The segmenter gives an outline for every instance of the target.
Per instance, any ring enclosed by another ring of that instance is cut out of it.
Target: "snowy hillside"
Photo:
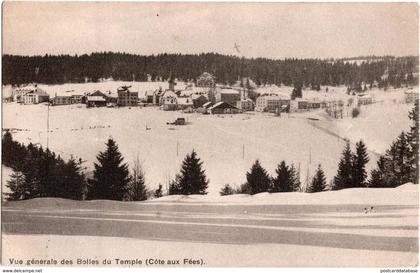
[[[224,184],[239,185],[245,181],[245,175],[255,160],[259,158],[263,166],[273,175],[276,165],[283,159],[289,164],[293,163],[301,172],[301,181],[310,178],[318,164],[322,164],[329,182],[336,173],[337,166],[344,144],[343,138],[349,138],[352,144],[361,139],[367,143],[370,159],[368,170],[375,166],[378,154],[384,152],[401,131],[409,128],[410,122],[407,116],[412,104],[402,104],[404,88],[385,92],[378,90],[371,91],[373,95],[384,98],[378,103],[362,107],[360,117],[353,119],[345,114],[344,119],[330,119],[323,110],[301,113],[285,114],[280,117],[275,117],[271,114],[254,112],[238,115],[212,115],[190,114],[160,110],[156,107],[132,108],[96,108],[86,109],[84,105],[73,105],[50,107],[50,124],[49,143],[52,150],[66,158],[72,155],[87,160],[85,167],[91,172],[97,154],[104,149],[107,138],[114,137],[127,163],[131,164],[137,155],[142,159],[146,172],[146,180],[150,188],[156,188],[160,182],[166,189],[169,180],[175,176],[185,155],[195,149],[199,156],[204,162],[204,167],[210,180],[209,193],[218,196],[218,191]],[[26,143],[30,142],[46,146],[47,107],[43,105],[21,105],[14,103],[4,103],[3,108],[3,129],[14,129],[13,136],[16,140]],[[44,87],[49,93],[62,92],[66,90],[108,90],[130,82],[102,82],[104,83],[71,84]],[[156,88],[163,83],[135,83],[134,90],[146,90]],[[188,122],[188,126],[168,126],[166,122],[172,122],[179,117],[184,117]],[[308,94],[326,96],[326,92],[304,91],[304,95]],[[340,88],[340,92],[331,90],[327,96],[333,96],[334,92],[347,97]]]

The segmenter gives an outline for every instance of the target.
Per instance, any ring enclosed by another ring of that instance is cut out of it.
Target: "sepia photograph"
[[[419,6],[417,2],[260,2],[177,2],[3,1],[2,6],[1,118],[2,122],[1,167],[1,266],[12,269],[63,267],[116,268],[188,267],[205,268],[223,267],[330,268],[419,268]]]

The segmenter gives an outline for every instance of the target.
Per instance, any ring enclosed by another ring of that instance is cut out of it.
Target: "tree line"
[[[264,85],[268,84],[309,87],[318,90],[321,85],[328,85],[332,86],[345,85],[360,89],[362,83],[371,87],[376,82],[380,87],[410,85],[417,84],[418,60],[417,56],[397,57],[387,56],[375,58],[371,57],[360,63],[344,59],[300,59],[290,58],[281,60],[264,58],[247,58],[213,53],[191,54],[163,54],[146,56],[123,53],[102,52],[82,55],[55,55],[33,56],[3,55],[2,62],[2,72],[3,84],[17,85],[35,82],[49,84],[92,82],[110,78],[115,80],[132,81],[145,81],[150,78],[154,81],[176,78],[181,81],[193,81],[202,73],[206,71],[214,75],[219,84],[233,85],[240,77],[249,77],[258,85]]]
[[[94,165],[93,177],[87,178],[84,171],[82,158],[77,160],[72,157],[66,161],[48,149],[44,150],[41,146],[32,144],[24,145],[14,140],[9,130],[2,136],[2,164],[12,168],[13,172],[5,185],[11,190],[6,195],[7,200],[20,200],[41,197],[50,197],[65,198],[77,200],[92,199],[102,199],[126,201],[142,201],[152,197],[158,198],[164,196],[163,187],[160,183],[158,188],[152,191],[148,189],[145,179],[145,173],[139,158],[135,160],[131,170],[120,152],[117,144],[112,138],[108,139],[105,150],[97,155],[97,161]],[[367,174],[366,165],[369,161],[366,145],[361,140],[356,143],[354,153],[347,141],[338,164],[338,170],[331,183],[328,182],[320,164],[308,184],[302,185],[300,177],[300,172],[293,164],[289,165],[284,161],[280,162],[275,170],[275,174],[272,178],[257,159],[246,175],[246,182],[237,187],[226,184],[220,191],[220,195],[243,194],[256,194],[264,192],[292,192],[301,191],[310,193],[359,187],[395,187],[409,182],[417,184],[419,177],[418,161],[419,157],[419,125],[418,116],[419,106],[418,101],[408,115],[412,123],[408,132],[402,132],[385,153],[377,162],[377,167],[371,171],[370,180]],[[187,154],[181,165],[180,171],[169,184],[167,195],[176,195],[207,194],[207,189],[210,182],[207,178],[203,164],[194,149],[191,154]]]

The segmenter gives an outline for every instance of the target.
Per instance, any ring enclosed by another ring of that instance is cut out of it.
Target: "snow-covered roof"
[[[211,103],[210,101],[205,103],[201,106],[205,108],[210,106],[211,104],[212,106],[212,101]]]
[[[226,104],[232,107],[232,108],[236,108],[236,109],[238,108],[234,106],[225,102],[221,101],[217,103],[210,107],[209,106],[209,110],[216,108],[224,104]]]
[[[93,101],[104,102],[106,101],[105,98],[104,98],[101,96],[87,96],[87,100],[89,101]]]
[[[232,89],[220,89],[220,94],[234,94],[239,95],[239,91]]]
[[[208,95],[206,94],[192,94],[191,97],[193,100],[197,99],[202,96],[208,99]]]
[[[192,99],[188,97],[178,97],[177,100],[178,104],[185,105],[193,105]]]
[[[172,91],[168,90],[167,91],[166,90],[162,96],[165,97],[175,97],[176,99],[177,95]]]

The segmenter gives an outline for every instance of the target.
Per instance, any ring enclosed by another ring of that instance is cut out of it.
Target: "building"
[[[208,98],[208,96],[203,94],[192,94],[191,97],[193,103],[193,107],[196,108],[202,107],[203,105],[209,101]]]
[[[13,91],[12,87],[3,87],[2,90],[2,102],[12,102],[13,100]]]
[[[250,99],[243,99],[239,101],[237,101],[236,107],[241,110],[244,111],[253,111],[254,109],[254,104],[252,100]]]
[[[240,113],[240,109],[228,103],[221,101],[208,108],[208,112],[212,114],[235,114]]]
[[[361,94],[360,93],[357,97],[357,105],[359,106],[364,105],[368,105],[373,103],[373,99],[371,95]]]
[[[290,101],[290,112],[298,112],[305,111],[309,110],[309,103],[306,99],[300,98],[295,98],[295,99]]]
[[[22,95],[21,96],[21,102],[25,104],[36,104],[44,102],[49,102],[49,98],[50,98],[49,94],[37,87],[34,88],[36,89],[27,92]]]
[[[138,92],[133,92],[128,89],[132,86],[123,86],[119,88],[118,87],[117,93],[118,91],[118,103],[117,101],[118,106],[138,106]]]
[[[178,110],[178,106],[177,99],[178,99],[176,95],[173,91],[168,90],[164,92],[160,98],[160,104],[163,110],[168,111]]]
[[[86,101],[87,107],[102,107],[106,106],[107,102],[105,98],[101,96],[89,96],[91,95],[87,96]]]
[[[49,101],[49,95],[35,84],[36,85],[29,85],[13,90],[13,100],[19,103],[32,104],[40,103],[42,102]]]
[[[161,98],[165,91],[161,88],[163,87],[159,87],[159,89],[158,89],[153,92],[152,99],[152,103],[155,105],[160,105],[161,101]]]
[[[190,108],[192,109],[193,107],[193,101],[191,97],[178,97],[177,100],[178,109],[183,110]]]
[[[308,101],[307,105],[307,109],[320,109],[321,107],[321,102],[316,100],[311,100],[313,101]]]
[[[196,86],[199,87],[215,87],[216,83],[215,80],[216,78],[212,75],[209,73],[205,72],[199,76],[196,81]]]
[[[405,91],[405,102],[408,103],[413,103],[419,100],[419,92],[412,89]]]
[[[239,91],[232,89],[223,89],[217,88],[215,94],[215,98],[216,102],[225,102],[231,105],[236,105],[237,101],[240,101],[241,97],[241,95]]]
[[[71,97],[70,95],[64,96],[66,95],[58,96],[56,95],[52,100],[52,104],[53,106],[62,105],[68,105],[73,103],[72,95]]]
[[[71,98],[73,102],[74,103],[78,104],[83,103],[84,99],[85,96],[83,95],[71,95]]]
[[[274,94],[271,94],[267,95],[263,95],[259,96],[256,100],[255,109],[255,111],[264,112],[270,112],[274,113],[286,108],[290,103],[290,99],[287,97]]]

